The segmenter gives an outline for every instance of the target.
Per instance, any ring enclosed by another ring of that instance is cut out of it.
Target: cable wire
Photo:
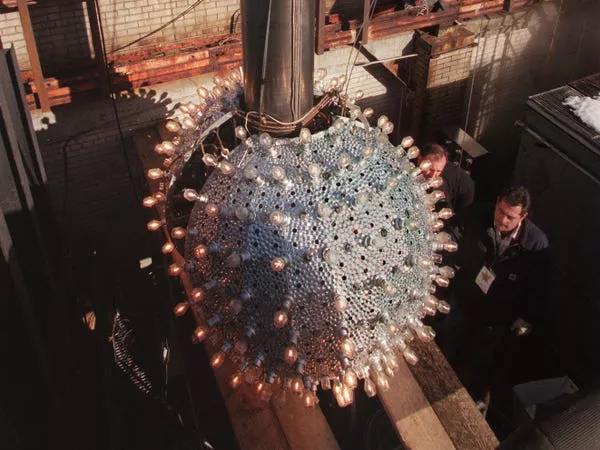
[[[195,8],[206,0],[198,0],[185,10],[167,22],[156,29],[129,43],[115,49],[111,50],[108,54],[112,54],[134,45],[139,42],[157,33],[175,22],[186,15]],[[100,15],[97,20],[101,21]],[[100,28],[102,31],[102,26],[100,23]],[[106,54],[106,50],[104,50],[105,56]],[[103,43],[105,38],[102,38]]]

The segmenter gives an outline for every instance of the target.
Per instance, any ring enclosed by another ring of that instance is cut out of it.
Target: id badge
[[[478,286],[484,294],[487,294],[489,289],[491,285],[495,279],[495,275],[493,271],[484,264],[476,277],[475,281]]]

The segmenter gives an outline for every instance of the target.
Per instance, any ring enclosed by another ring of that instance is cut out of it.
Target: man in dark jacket
[[[431,161],[431,168],[422,172],[426,179],[438,177],[442,178],[444,182],[441,188],[445,194],[445,198],[444,202],[456,212],[459,213],[467,208],[473,203],[475,190],[474,183],[468,173],[458,166],[452,163],[448,164],[448,155],[447,151],[442,145],[436,144],[427,144],[422,147],[419,159],[419,164],[424,160]]]
[[[453,261],[458,270],[453,285],[453,308],[448,319],[442,344],[448,359],[467,388],[475,397],[485,390],[497,350],[515,322],[522,317],[530,319],[543,300],[549,268],[547,252],[549,246],[547,236],[527,218],[531,202],[529,192],[524,187],[507,187],[499,196],[495,205],[472,207],[460,219],[453,232],[459,244],[459,249]]]

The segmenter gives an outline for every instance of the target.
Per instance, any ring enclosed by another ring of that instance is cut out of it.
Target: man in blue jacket
[[[452,259],[458,270],[453,285],[453,307],[446,325],[442,345],[448,359],[468,390],[476,398],[485,395],[497,351],[514,324],[522,322],[522,318],[531,320],[544,300],[550,268],[547,252],[549,246],[547,236],[528,217],[531,201],[529,193],[525,187],[505,187],[495,205],[472,206],[456,223],[453,233],[459,244],[459,249]]]

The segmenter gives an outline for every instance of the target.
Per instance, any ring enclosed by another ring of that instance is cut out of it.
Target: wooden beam
[[[399,369],[395,376],[390,379],[390,390],[378,394],[380,400],[383,405],[389,419],[405,447],[411,449],[434,449],[439,450],[456,449],[453,443],[410,370],[402,355],[398,354]]]
[[[370,23],[370,14],[371,0],[364,0],[363,9],[363,22],[361,35],[360,39],[362,44],[367,44],[368,42]]]
[[[17,0],[17,4],[28,54],[33,73],[41,109],[45,112],[50,110],[50,107],[46,90],[44,83],[44,78],[35,41],[31,19],[26,0]]]
[[[418,355],[420,360],[417,365],[409,367],[411,371],[435,413],[457,449],[496,449],[499,443],[496,437],[464,387],[435,343],[425,343],[415,340],[411,345]]]
[[[325,0],[317,0],[316,11],[316,53],[319,55],[323,54],[325,49],[325,10],[326,6],[325,4]]]

